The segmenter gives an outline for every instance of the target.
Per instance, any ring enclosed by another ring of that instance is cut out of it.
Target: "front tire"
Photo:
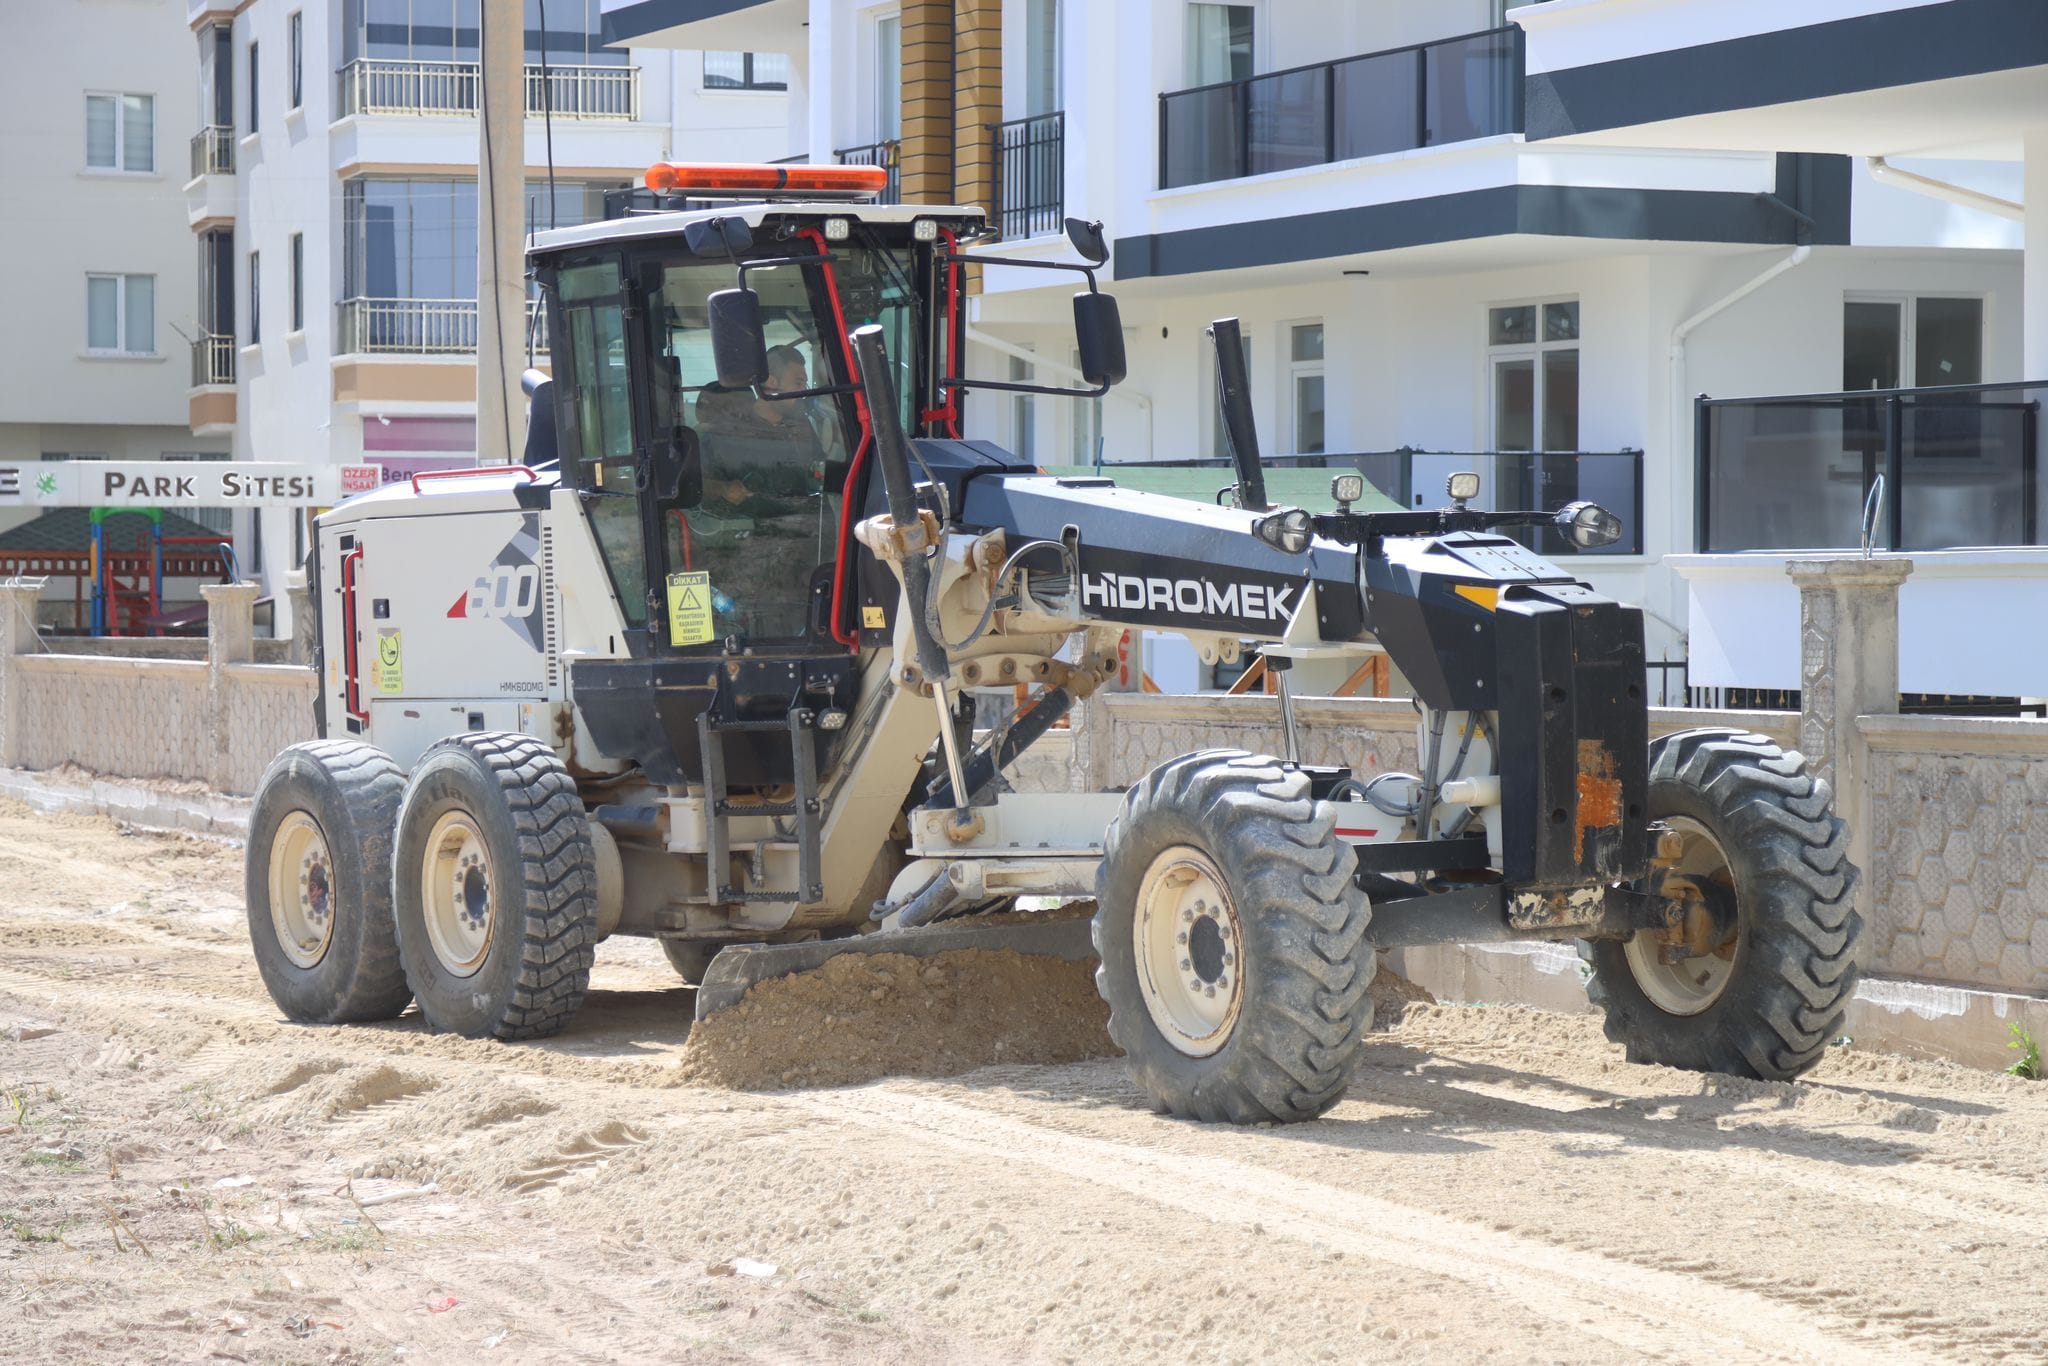
[[[1335,833],[1333,814],[1310,798],[1308,777],[1273,758],[1226,750],[1194,753],[1162,764],[1131,789],[1106,835],[1092,932],[1099,959],[1097,988],[1110,1008],[1109,1033],[1125,1053],[1131,1074],[1159,1110],[1204,1120],[1293,1122],[1318,1117],[1341,1098],[1372,1010],[1369,988],[1377,967],[1367,898],[1354,882],[1356,856]]]
[[[399,959],[391,906],[392,839],[405,775],[384,752],[356,740],[317,740],[291,746],[278,755],[264,775],[252,808],[245,864],[245,899],[254,956],[269,994],[289,1019],[325,1024],[393,1019],[412,999]]]
[[[508,1040],[541,1038],[558,1032],[579,1007],[587,988],[598,930],[595,858],[587,816],[573,781],[552,749],[531,736],[479,731],[445,739],[430,749],[412,774],[399,811],[392,897],[405,976],[427,1022],[437,1031]]]
[[[1628,940],[1591,942],[1583,950],[1593,970],[1588,995],[1604,1012],[1607,1038],[1624,1046],[1629,1061],[1787,1081],[1814,1066],[1838,1030],[1859,973],[1862,922],[1850,901],[1857,870],[1847,861],[1847,829],[1832,813],[1830,785],[1808,773],[1804,758],[1759,735],[1703,728],[1665,736],[1651,746],[1648,813],[1678,832],[1682,849],[1674,872],[1726,910],[1712,931],[1687,948],[1678,932],[1643,930]]]

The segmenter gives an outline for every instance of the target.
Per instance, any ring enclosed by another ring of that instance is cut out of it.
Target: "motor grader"
[[[760,981],[848,952],[1004,947],[1090,959],[1132,1075],[1161,1110],[1235,1122],[1311,1119],[1337,1100],[1368,1022],[1377,951],[1398,945],[1531,939],[1582,941],[1610,1034],[1637,1060],[1781,1079],[1804,1071],[1831,1039],[1856,976],[1859,929],[1842,825],[1802,757],[1753,734],[1703,729],[1650,738],[1641,619],[1504,533],[1541,526],[1586,549],[1614,541],[1619,523],[1591,502],[1529,512],[1475,509],[1476,477],[1455,476],[1439,510],[1361,511],[1362,478],[1338,474],[1330,513],[1268,504],[1234,319],[1217,323],[1218,396],[1236,476],[1213,506],[1044,473],[996,445],[962,435],[975,391],[1101,395],[1125,374],[1120,317],[1095,277],[1109,257],[1099,226],[1068,220],[1078,262],[996,256],[980,209],[878,204],[872,168],[662,166],[622,217],[534,236],[529,256],[549,320],[552,381],[535,380],[524,462],[428,474],[353,499],[321,517],[306,569],[317,622],[318,734],[272,763],[254,803],[246,863],[249,922],[262,977],[287,1016],[312,1023],[389,1019],[415,1002],[430,1028],[512,1041],[555,1034],[575,1016],[598,943],[612,934],[656,937],[708,1015]],[[1211,662],[1259,650],[1276,678],[1280,756],[1212,749],[1169,759],[1119,793],[1010,792],[1002,771],[1113,673],[1125,631],[1177,632]],[[1298,752],[1293,665],[1383,650],[1415,694],[1419,772],[1380,772]],[[1040,385],[967,376],[964,277],[975,267],[1074,271],[1079,385]],[[1094,919],[988,914],[1093,896]],[[1012,714],[977,728],[977,700],[1022,696]]]

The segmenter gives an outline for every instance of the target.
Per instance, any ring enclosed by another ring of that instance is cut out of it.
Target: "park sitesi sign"
[[[357,490],[376,486],[376,466],[324,466],[230,461],[122,462],[98,461],[0,463],[0,507],[152,507],[175,506],[226,507],[284,507],[331,506]]]

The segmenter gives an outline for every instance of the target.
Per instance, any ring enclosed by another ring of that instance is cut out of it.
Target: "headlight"
[[[1331,495],[1336,504],[1347,505],[1357,501],[1363,497],[1365,489],[1365,480],[1361,474],[1340,474],[1331,479]]]
[[[939,226],[936,220],[919,218],[913,222],[913,237],[915,241],[928,243],[937,240]]]
[[[1302,509],[1292,508],[1257,518],[1253,521],[1252,530],[1257,539],[1286,554],[1300,554],[1308,549],[1312,537],[1310,513]]]
[[[1472,472],[1456,472],[1447,477],[1446,488],[1448,496],[1455,502],[1463,503],[1477,497],[1481,490],[1481,480],[1479,474]]]
[[[1622,522],[1617,516],[1591,501],[1578,501],[1569,504],[1555,516],[1555,524],[1575,547],[1582,550],[1593,549],[1615,544],[1621,537],[1623,530]]]
[[[842,217],[829,217],[824,222],[824,235],[827,240],[833,242],[846,241],[850,235],[850,221]]]

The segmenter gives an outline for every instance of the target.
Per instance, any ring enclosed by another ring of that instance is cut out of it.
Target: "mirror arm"
[[[767,269],[788,265],[811,265],[835,262],[838,258],[830,252],[816,255],[790,256],[767,258],[757,258],[735,262],[740,286],[744,289],[747,273],[751,270]]]
[[[1107,384],[1085,388],[1049,386],[1007,381],[973,380],[962,377],[945,377],[938,380],[939,389],[980,390],[993,390],[1067,397],[1101,397],[1107,394],[1111,386]]]
[[[936,258],[939,265],[962,264],[995,265],[1033,269],[1046,269],[1078,273],[1085,276],[1091,293],[1100,293],[1096,277],[1097,267],[1076,263],[1015,258],[965,253],[942,254]]]

